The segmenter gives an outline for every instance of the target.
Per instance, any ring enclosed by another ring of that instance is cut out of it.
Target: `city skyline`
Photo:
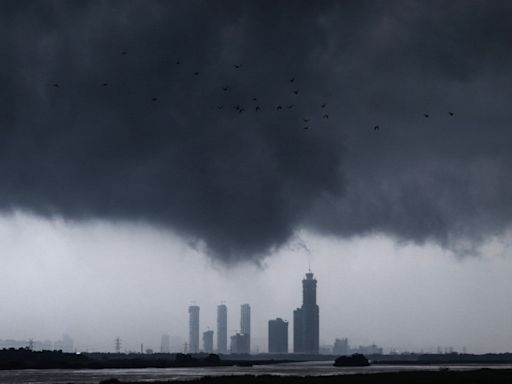
[[[336,338],[332,345],[325,344],[319,345],[319,327],[318,318],[319,312],[316,295],[317,282],[310,268],[302,281],[302,306],[293,311],[293,317],[292,346],[288,345],[289,334],[288,321],[280,318],[268,319],[268,344],[267,353],[288,353],[290,346],[292,353],[307,354],[347,355],[353,353],[359,353],[367,355],[384,353],[384,349],[375,344],[351,347],[347,337],[341,339]],[[240,329],[230,336],[231,344],[229,350],[223,352],[224,337],[217,337],[217,345],[213,344],[215,332],[208,327],[203,333],[200,326],[200,306],[192,305],[188,307],[189,319],[188,323],[189,333],[189,342],[184,344],[181,351],[179,346],[172,349],[170,345],[170,336],[166,334],[161,336],[160,353],[219,353],[223,354],[232,353],[236,354],[259,353],[259,345],[256,351],[251,349],[251,309],[249,304],[245,303],[240,306]],[[68,334],[63,334],[63,340],[54,342],[34,340],[0,340],[0,348],[28,348],[35,351],[50,350],[61,350],[65,352],[76,352],[80,350],[73,347],[73,341]],[[465,345],[459,350],[451,346],[438,346],[434,349],[406,350],[392,348],[386,353],[395,354],[406,352],[435,353],[441,354],[457,352],[468,353]],[[227,313],[228,309],[226,304],[219,304],[217,308],[217,328],[222,334],[227,326]],[[116,353],[122,352],[123,341],[119,338],[115,338],[114,343]],[[147,348],[145,353],[153,353],[153,348]],[[199,338],[202,333],[202,342],[200,345]],[[140,347],[143,354],[143,342]],[[131,352],[125,348],[123,352]]]
[[[459,332],[444,333],[442,337],[424,337],[417,331],[422,325],[405,325],[398,333],[392,324],[402,324],[402,316],[394,311],[387,311],[383,305],[373,306],[377,299],[383,303],[389,299],[386,291],[391,289],[410,307],[417,308],[416,299],[401,294],[399,280],[393,281],[392,276],[400,277],[397,271],[378,264],[380,276],[373,286],[366,283],[367,293],[359,292],[361,299],[356,302],[341,289],[336,297],[328,294],[318,296],[324,313],[321,319],[321,327],[324,331],[320,345],[332,345],[334,339],[348,337],[353,345],[370,345],[374,343],[384,347],[386,351],[436,351],[439,346],[460,351],[465,347],[467,351],[480,353],[498,351],[506,352],[509,348],[506,335],[497,337],[494,345],[485,345],[480,337],[491,337],[491,330],[484,327],[473,328],[475,323],[469,319],[464,326],[458,326]],[[181,304],[184,311],[163,311],[160,306],[148,307],[146,311],[151,310],[153,321],[157,321],[157,330],[147,328],[146,316],[141,317],[141,324],[135,328],[118,325],[111,327],[104,323],[85,339],[80,336],[88,326],[80,324],[80,320],[76,320],[75,325],[66,329],[75,340],[78,348],[83,351],[92,350],[113,351],[113,339],[119,335],[123,340],[123,350],[139,351],[141,342],[158,351],[160,344],[160,334],[167,333],[171,334],[173,350],[183,351],[183,345],[188,339],[188,317],[178,316],[186,310],[189,300],[173,295],[173,302]],[[254,346],[265,352],[267,348],[267,320],[279,316],[291,321],[289,311],[283,313],[282,308],[294,308],[301,300],[300,281],[293,279],[285,280],[278,278],[284,269],[289,269],[288,261],[296,258],[296,252],[291,252],[289,258],[281,258],[280,263],[273,262],[264,271],[254,267],[250,274],[258,277],[260,289],[253,291],[245,291],[236,298],[229,300],[230,307],[236,308],[248,300],[256,306],[254,324],[256,328]],[[456,271],[463,267],[456,259],[446,265],[446,255],[438,255],[436,264],[449,266],[442,275],[439,269],[425,269],[421,275],[413,275],[417,263],[426,261],[416,257],[410,258],[411,254],[403,249],[400,256],[392,256],[396,249],[392,244],[379,241],[380,249],[387,249],[390,258],[397,257],[404,261],[409,259],[407,273],[411,273],[411,287],[416,296],[422,298],[422,311],[424,319],[418,319],[418,324],[435,324],[438,333],[445,328],[446,316],[436,318],[434,309],[443,303],[450,303],[450,297],[457,297],[459,291],[443,292],[443,297],[430,293],[426,296],[425,287],[432,287],[432,276],[437,276],[437,283],[440,287],[457,276]],[[365,260],[372,260],[362,246],[352,248],[353,254],[343,261],[332,257],[329,269],[314,268],[322,282],[324,290],[331,291],[328,287],[339,284],[338,277],[331,274],[333,269],[355,271],[350,278],[347,274],[343,287],[357,286],[366,276]],[[60,328],[55,328],[55,336],[46,330],[44,321],[24,328],[29,331],[23,334],[8,331],[13,324],[4,324],[2,339],[57,339],[62,332]],[[213,328],[216,323],[216,304],[200,301],[203,308],[202,324]],[[490,265],[481,259],[462,262],[473,269],[475,278],[483,279]],[[337,313],[328,310],[339,304],[340,292],[343,301],[346,305],[345,323],[341,326],[331,326],[336,322]],[[214,284],[219,300],[225,297],[230,288],[223,279]],[[239,310],[229,312],[228,324],[235,325],[240,323]],[[275,305],[264,304],[268,310],[261,310],[263,304],[259,298],[261,295],[274,298]],[[383,328],[373,320],[379,317],[388,319],[389,328]],[[299,278],[307,267],[307,259],[304,254],[304,267],[298,266],[295,273]],[[322,252],[312,240],[310,247],[313,253],[312,264],[316,264],[314,253]],[[209,279],[204,291],[210,295],[214,280]],[[505,279],[508,264],[504,258],[501,271]],[[139,316],[140,308],[132,313],[130,323]],[[465,291],[471,286],[469,281],[459,287]],[[479,329],[479,332],[466,333],[465,329]],[[261,286],[270,288],[262,293]],[[491,288],[498,280],[487,284]],[[328,258],[327,254],[320,254],[319,256]],[[219,269],[219,278],[224,275]],[[493,288],[492,293],[494,298],[496,292]],[[462,310],[465,302],[460,302]],[[474,343],[475,337],[480,342]]]

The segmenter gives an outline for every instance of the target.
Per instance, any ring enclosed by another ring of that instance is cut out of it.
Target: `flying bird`
[[[278,105],[276,109],[278,110],[282,110],[282,106],[280,105]]]
[[[329,115],[328,114],[324,114],[323,117],[325,119],[329,118]]]
[[[240,105],[236,105],[235,108],[235,110],[239,111],[242,107]]]
[[[180,60],[177,60],[176,62],[176,66],[177,65],[181,64]]]
[[[292,104],[290,105],[288,105],[287,108],[290,109],[294,107],[296,105]]]
[[[194,75],[197,76],[199,75],[199,72],[195,71],[197,72],[194,72]]]
[[[380,129],[380,126],[379,125],[375,125],[373,129],[375,130],[373,131],[376,131]]]
[[[260,106],[256,106],[255,109],[255,111],[260,111],[261,110]]]
[[[304,126],[303,130],[304,129],[306,130],[309,129],[309,126]]]
[[[307,123],[308,122],[311,120],[309,119],[304,118],[303,121]]]
[[[298,95],[299,91],[298,89],[296,90],[295,90],[292,92],[296,95]]]
[[[108,86],[108,83],[103,83],[102,86],[104,87]]]
[[[451,116],[454,116],[454,113],[453,112],[449,112],[450,117]]]
[[[321,108],[324,108],[328,105],[325,103],[321,105]]]
[[[255,97],[252,98],[253,101],[257,101],[257,98]]]
[[[227,86],[222,87],[223,92],[224,91],[228,91],[229,90],[229,86],[225,85]]]
[[[153,97],[151,100],[153,102],[155,102],[159,99],[157,97]]]
[[[217,106],[218,111],[219,110],[222,110],[223,108],[223,106],[221,105],[219,106]]]
[[[426,118],[429,118],[429,114],[424,114],[425,119]]]
[[[240,67],[240,65],[234,64],[234,68],[239,69]]]
[[[60,88],[60,85],[58,83],[55,83],[51,85],[56,88]]]
[[[290,78],[289,80],[292,84],[295,80],[294,76],[293,78]]]
[[[243,108],[241,108],[237,110],[239,111],[237,112],[241,113],[245,111],[245,109]]]
[[[122,51],[121,53],[122,55],[126,55],[128,53],[126,51]]]

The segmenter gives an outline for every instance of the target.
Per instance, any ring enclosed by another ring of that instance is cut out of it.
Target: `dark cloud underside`
[[[23,209],[80,220],[91,218],[141,220],[171,228],[187,237],[204,242],[212,254],[227,261],[260,256],[283,244],[300,227],[343,236],[379,231],[415,241],[434,240],[446,244],[453,238],[486,236],[510,225],[510,130],[512,5],[508,2],[426,2],[404,1],[375,2],[221,1],[59,2],[3,2],[0,17],[1,48],[0,95],[0,204],[4,210]]]

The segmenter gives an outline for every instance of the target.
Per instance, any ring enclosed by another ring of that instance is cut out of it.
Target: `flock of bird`
[[[319,106],[324,112],[321,116],[322,119],[329,119],[329,113],[326,112],[327,103],[323,103]],[[262,106],[256,102],[258,102],[258,98],[253,97],[252,100],[255,104],[253,107],[255,112],[259,112],[262,111]],[[246,108],[239,104],[237,104],[232,107],[239,114],[246,112]],[[305,124],[302,129],[308,130],[310,126],[311,117],[304,117],[302,120]],[[226,84],[220,88],[224,92],[229,92],[231,89],[230,85]],[[275,111],[281,111],[286,107],[281,104],[277,104],[275,107]],[[292,91],[293,95],[298,96],[301,90],[295,87]],[[295,84],[296,80],[294,76],[288,79],[290,84]],[[233,64],[234,70],[239,70],[242,66],[239,64]],[[290,109],[295,108],[296,104],[288,104],[285,109]],[[225,109],[223,104],[217,106],[217,110],[222,111]],[[378,131],[381,129],[380,125],[375,125],[373,128],[374,131]],[[151,97],[151,102],[158,102],[158,97]],[[60,83],[53,83],[52,86],[56,88],[60,88]],[[181,65],[181,60],[176,60],[174,65]],[[193,76],[198,76],[201,74],[197,71],[193,72]],[[454,112],[449,111],[448,114],[450,117],[454,117]],[[126,56],[128,51],[121,51],[121,55]],[[430,114],[425,113],[423,118],[430,118]],[[109,86],[109,83],[105,82],[101,85],[105,87]]]
[[[275,107],[275,111],[281,111],[286,108],[287,109],[291,109],[297,106],[294,104],[290,104],[285,106],[281,104],[277,104]],[[256,103],[253,107],[255,112],[259,112],[262,111],[262,106],[258,102],[258,98],[253,96],[252,101]],[[247,109],[243,106],[239,104],[233,106],[234,110],[239,113],[244,113]],[[221,87],[222,91],[227,92],[231,89],[229,85],[225,85]],[[293,89],[292,92],[295,96],[299,95],[300,89]],[[329,117],[329,113],[324,113],[321,118],[328,119]],[[293,77],[288,79],[289,83],[295,83],[295,77]],[[217,109],[220,111],[224,109],[224,105],[217,105]],[[303,118],[303,123],[309,123],[311,119],[309,118]],[[234,69],[239,69],[242,67],[238,64],[234,64]],[[323,103],[320,107],[325,110],[327,104]],[[303,129],[309,129],[309,125],[305,125]]]

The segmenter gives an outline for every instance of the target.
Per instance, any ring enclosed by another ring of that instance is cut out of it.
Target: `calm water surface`
[[[448,368],[454,370],[467,370],[483,368],[503,368],[512,369],[512,365],[444,365],[422,366],[392,366],[380,365],[357,368],[340,368],[332,366],[332,361],[314,362],[292,363],[246,367],[215,367],[193,368],[162,368],[128,369],[78,370],[20,370],[0,371],[0,383],[17,384],[15,383],[46,384],[52,383],[59,384],[69,383],[84,384],[96,384],[108,378],[117,378],[123,381],[138,381],[151,383],[155,381],[172,380],[189,380],[206,376],[233,375],[262,375],[266,374],[303,376],[310,375],[332,375],[362,373],[373,373],[420,370],[438,370],[442,368]]]

